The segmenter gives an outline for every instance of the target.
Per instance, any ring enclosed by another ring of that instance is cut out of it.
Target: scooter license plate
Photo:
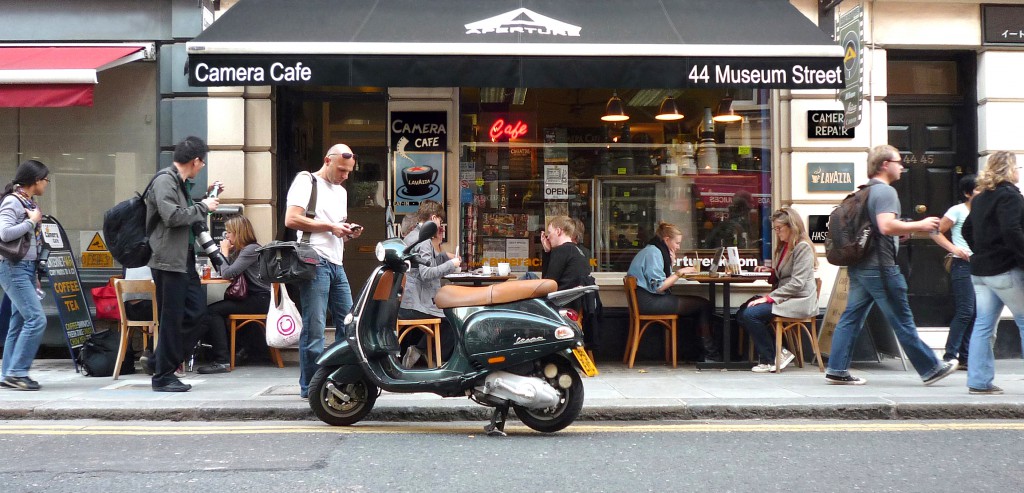
[[[572,349],[572,351],[584,372],[589,377],[594,377],[599,373],[595,365],[581,345]]]

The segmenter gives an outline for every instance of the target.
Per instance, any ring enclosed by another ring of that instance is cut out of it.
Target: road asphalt
[[[1006,394],[993,396],[968,395],[965,371],[959,371],[932,386],[925,386],[913,370],[905,371],[900,360],[855,364],[852,373],[868,380],[865,386],[828,386],[815,366],[787,368],[782,374],[756,374],[749,371],[698,370],[691,364],[672,369],[656,362],[638,363],[632,370],[617,362],[598,362],[599,376],[584,379],[585,403],[579,420],[699,420],[728,419],[1024,419],[1024,361],[997,360],[995,384],[1003,388]],[[194,387],[187,393],[153,393],[148,375],[138,373],[115,380],[109,377],[87,377],[76,373],[70,360],[36,360],[30,375],[42,384],[41,392],[0,389],[0,419],[206,420],[315,420],[306,401],[299,398],[297,363],[291,362],[284,369],[268,366],[239,366],[231,373],[211,375],[188,373],[183,380]],[[465,398],[443,398],[428,394],[396,394],[383,392],[367,421],[440,421],[488,419],[491,411]]]

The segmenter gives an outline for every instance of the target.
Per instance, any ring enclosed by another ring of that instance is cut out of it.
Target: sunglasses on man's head
[[[353,153],[349,153],[345,152],[347,153],[337,153],[327,155],[329,156],[340,156],[344,159],[357,159],[357,154]]]

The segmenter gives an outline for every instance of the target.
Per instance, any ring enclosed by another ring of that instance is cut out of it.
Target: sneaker
[[[795,360],[796,356],[794,354],[783,348],[782,351],[782,356],[781,369],[784,369]],[[774,367],[773,370],[774,372]]]
[[[757,373],[775,373],[775,365],[765,364],[761,363],[751,369],[752,372]]]
[[[958,370],[963,371],[968,371],[968,365],[967,361],[959,361],[958,364]]]
[[[231,371],[229,363],[213,363],[206,366],[199,367],[196,371],[200,374],[213,374],[226,373]]]
[[[956,360],[952,361],[943,362],[942,367],[932,376],[924,380],[924,385],[930,385],[935,383],[955,372],[957,369],[958,364]]]
[[[865,379],[851,375],[843,376],[838,376],[827,374],[825,376],[826,383],[834,385],[863,385],[867,383]]]
[[[1003,389],[994,385],[988,388],[977,388],[969,387],[969,394],[976,395],[998,395],[1003,394]]]
[[[410,346],[406,351],[402,358],[402,363],[403,368],[412,368],[419,360],[423,356],[420,350],[414,346]]]
[[[32,391],[38,391],[41,387],[39,383],[28,377],[23,377],[9,376],[4,378],[2,382],[5,387],[21,390]]]

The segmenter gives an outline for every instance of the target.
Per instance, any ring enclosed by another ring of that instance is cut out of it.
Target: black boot
[[[722,362],[722,357],[719,342],[711,336],[701,336],[703,351],[704,362]]]

